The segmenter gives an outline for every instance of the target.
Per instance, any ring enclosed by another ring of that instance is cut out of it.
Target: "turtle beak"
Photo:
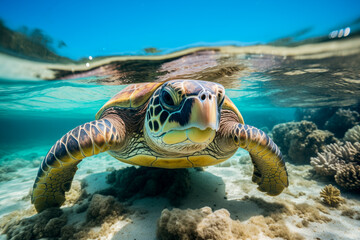
[[[219,127],[218,108],[216,97],[209,92],[205,91],[199,94],[194,100],[194,102],[192,106],[190,119],[189,124],[197,127],[202,130],[209,128],[214,130],[218,130]]]

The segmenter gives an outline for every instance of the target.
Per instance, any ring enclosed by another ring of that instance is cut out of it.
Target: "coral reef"
[[[360,165],[347,164],[347,165],[340,167],[335,176],[335,181],[342,187],[349,190],[360,191]]]
[[[67,217],[61,209],[55,208],[50,208],[42,212],[31,217],[13,221],[9,222],[4,228],[3,233],[7,235],[9,239],[16,240],[26,240],[44,238],[55,237],[60,236],[61,228],[65,225],[67,221]]]
[[[324,126],[324,128],[334,133],[336,137],[340,137],[339,138],[343,137],[346,131],[351,128],[358,124],[359,124],[360,119],[360,115],[358,112],[350,110],[351,109],[344,109],[340,108],[327,120]]]
[[[128,168],[112,171],[107,177],[107,182],[113,186],[98,193],[105,195],[112,195],[117,197],[120,201],[137,199],[138,198],[158,196],[163,196],[167,198],[172,205],[176,206],[180,204],[181,199],[185,197],[190,190],[190,176],[187,169],[166,169],[142,167],[138,168],[134,167],[128,167]]]
[[[314,123],[305,120],[300,122],[292,122],[279,124],[275,126],[272,131],[273,139],[275,143],[279,146],[282,152],[288,159],[290,161],[297,164],[309,164],[310,158],[316,156],[316,153],[323,150],[327,144],[334,143],[338,141],[333,134],[328,131],[319,130]]]
[[[320,129],[324,129],[324,125],[327,120],[336,112],[338,108],[333,108],[324,107],[320,108],[300,108],[296,109],[295,115],[295,119],[298,121],[306,120],[309,121],[314,122]]]
[[[2,230],[2,234],[6,234],[9,240],[25,240],[45,238],[56,239],[97,239],[106,236],[115,223],[125,218],[129,212],[125,207],[112,196],[104,196],[97,194],[93,194],[89,203],[83,203],[82,205],[75,207],[75,213],[81,213],[86,210],[84,222],[74,223],[68,223],[69,218],[69,214],[73,212],[72,209],[63,210],[58,208],[53,208],[47,209],[37,215],[34,208],[32,208],[26,211],[12,213],[2,218],[0,222],[0,226]],[[93,227],[97,227],[97,230],[93,231]],[[81,207],[83,211],[77,211]]]
[[[335,175],[337,170],[338,164],[340,164],[339,158],[335,157],[337,156],[331,152],[329,152],[325,151],[325,152],[320,153],[319,152],[317,157],[312,157],[310,163],[318,174],[326,176],[333,176]]]
[[[175,239],[188,240],[193,239],[200,240],[211,239],[215,240],[230,239],[259,239],[261,234],[271,238],[298,239],[303,239],[300,235],[291,233],[283,220],[276,220],[270,217],[258,216],[250,218],[247,223],[243,223],[237,220],[233,220],[230,218],[230,214],[226,209],[222,209],[212,212],[211,207],[204,207],[196,210],[188,209],[186,210],[174,209],[170,211],[167,209],[163,210],[158,223],[157,236],[159,240],[170,240]]]
[[[315,108],[301,109],[297,109],[295,113],[295,117],[297,121],[306,120],[314,122],[318,127],[319,129],[323,129],[328,130],[334,133],[336,138],[342,138],[347,130],[359,124],[360,120],[359,108],[357,106],[350,108],[346,109],[342,108]]]
[[[344,144],[333,144],[327,145],[324,151],[319,153],[316,157],[311,158],[311,164],[316,172],[321,175],[330,176],[334,176],[337,184],[345,189],[350,190],[360,190],[360,143],[356,142],[353,144],[349,142],[345,142]]]
[[[326,146],[323,152],[319,152],[316,157],[312,157],[310,163],[314,167],[315,171],[321,175],[334,175],[340,167],[349,164],[360,164],[360,143],[357,142],[353,144],[349,142],[343,143],[330,144]]]
[[[321,191],[320,194],[320,196],[323,202],[328,205],[334,207],[338,206],[342,201],[343,203],[343,198],[341,197],[340,190],[330,184],[330,185],[325,186]]]
[[[352,142],[352,143],[356,142],[360,142],[360,125],[357,125],[352,128],[346,131],[348,132],[345,133],[344,140],[347,141]]]

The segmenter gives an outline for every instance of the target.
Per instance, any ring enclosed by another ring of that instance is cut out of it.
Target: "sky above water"
[[[40,28],[57,42],[61,40],[65,42],[67,46],[56,50],[59,54],[75,59],[83,57],[123,54],[136,54],[143,53],[142,49],[149,47],[155,47],[166,51],[179,49],[191,46],[228,44],[235,43],[245,45],[270,42],[279,38],[288,36],[305,29],[312,29],[303,38],[326,35],[336,28],[344,28],[360,16],[360,1],[354,1],[344,0],[340,1],[312,0],[290,1],[187,1],[96,1],[92,0],[84,1],[64,0],[60,1],[38,0],[0,0],[0,17],[9,28],[18,29],[24,25],[30,28]]]

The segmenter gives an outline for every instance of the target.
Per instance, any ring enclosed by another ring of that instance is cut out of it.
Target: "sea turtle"
[[[96,120],[79,126],[70,131],[54,144],[41,163],[33,188],[31,199],[38,213],[48,208],[61,206],[65,200],[65,192],[69,190],[78,165],[84,158],[107,151],[110,155],[128,164],[162,168],[187,168],[214,165],[224,161],[232,156],[240,147],[249,151],[254,167],[252,181],[259,185],[258,189],[272,196],[279,195],[288,184],[288,177],[285,165],[280,150],[272,140],[262,131],[252,126],[245,124],[242,115],[230,99],[226,96],[224,87],[218,83],[194,80],[171,80],[171,81],[134,84],[125,88],[108,101],[96,114]]]

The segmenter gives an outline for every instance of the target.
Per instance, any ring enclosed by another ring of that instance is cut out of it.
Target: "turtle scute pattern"
[[[244,124],[237,124],[233,130],[233,139],[236,144],[249,152],[254,166],[254,172],[252,181],[259,185],[258,190],[265,192],[269,195],[275,196],[279,194],[289,185],[287,172],[284,160],[278,146],[274,143],[270,137],[266,135],[263,131],[252,126]]]
[[[113,97],[100,109],[96,115],[95,119],[100,119],[102,115],[105,110],[111,107],[126,108],[137,108],[141,106],[146,103],[148,99],[152,96],[153,92],[160,87],[164,83],[161,82],[157,83],[147,83],[133,84],[128,86],[118,93]]]
[[[59,207],[65,200],[64,193],[69,190],[75,173],[77,169],[77,164],[84,158],[109,150],[110,146],[114,146],[116,141],[120,140],[120,135],[108,119],[103,119],[90,122],[77,127],[66,134],[59,140],[55,143],[42,162],[35,181],[31,198],[38,212],[50,207]]]
[[[162,107],[160,103],[160,94],[159,96],[160,91],[158,89],[154,94],[149,103],[149,111],[147,111],[147,118],[146,116],[147,121],[146,121],[149,126],[150,130],[156,132],[158,131],[168,118],[170,116],[170,112]]]

